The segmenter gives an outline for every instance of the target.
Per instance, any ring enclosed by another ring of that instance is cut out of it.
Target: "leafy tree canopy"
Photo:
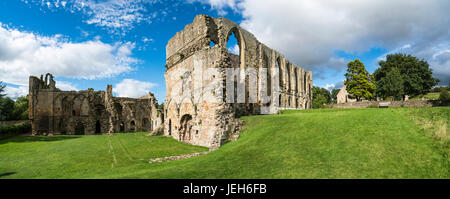
[[[394,90],[398,90],[401,88],[397,86],[400,81],[399,78],[403,83],[403,89],[402,95],[408,95],[412,97],[422,94],[426,94],[431,88],[439,82],[439,80],[432,77],[432,71],[429,67],[428,63],[413,56],[399,53],[400,54],[391,54],[386,56],[386,61],[380,61],[379,63],[380,67],[374,73],[375,80],[377,81],[377,86],[381,86],[379,90],[377,90],[377,94],[383,97],[390,95],[392,95],[391,91],[387,89],[390,85],[395,86]],[[392,68],[396,68],[398,72],[392,70]],[[394,75],[399,76],[394,79]],[[387,78],[388,80],[384,79]]]
[[[337,94],[339,93],[340,89],[334,89],[331,91],[331,95],[332,101],[333,103],[337,103]]]
[[[404,95],[404,82],[401,76],[400,72],[398,68],[392,68],[387,72],[386,77],[385,77],[377,81],[376,82],[376,92],[377,96],[385,98],[390,97],[392,96],[394,100],[401,100]]]
[[[347,66],[347,73],[345,74],[346,80],[344,84],[346,85],[347,91],[350,94],[359,101],[363,99],[369,100],[374,98],[375,85],[374,81],[374,77],[366,70],[364,65],[358,58],[356,60],[349,62]]]
[[[0,83],[0,98],[2,98],[7,94],[4,94],[6,86],[1,80]]]

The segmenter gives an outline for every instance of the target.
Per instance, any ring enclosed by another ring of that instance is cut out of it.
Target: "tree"
[[[339,93],[340,89],[334,89],[331,91],[331,95],[332,101],[333,103],[337,103],[337,94]]]
[[[312,108],[323,108],[327,101],[325,97],[321,94],[317,94],[319,95],[313,95]]]
[[[6,85],[2,83],[4,82],[0,81],[0,98],[2,98],[7,94],[3,94],[5,91]]]
[[[386,61],[380,61],[379,63],[380,67],[374,73],[375,80],[381,82],[376,85],[384,87],[383,83],[389,83],[389,81],[381,81],[382,79],[386,78],[388,74],[392,68],[397,68],[400,74],[400,78],[402,79],[403,83],[403,99],[407,95],[413,97],[418,95],[425,94],[434,86],[440,81],[432,77],[432,71],[429,67],[428,63],[413,56],[404,54],[391,54],[386,56]],[[378,94],[385,96],[387,95],[383,90],[379,90]]]
[[[347,73],[345,74],[346,80],[344,83],[346,85],[347,91],[350,94],[360,102],[363,98],[369,100],[374,98],[373,94],[375,90],[374,78],[369,73],[365,68],[364,64],[358,59],[349,62],[347,66]]]
[[[323,108],[324,106],[324,104],[330,104],[332,99],[331,96],[330,92],[327,89],[315,86],[314,86],[312,90],[313,94],[313,100],[312,105],[313,103],[313,108]]]
[[[24,96],[22,96],[17,99],[14,104],[14,108],[13,112],[12,117],[11,119],[16,120],[27,120],[28,118],[28,97]]]
[[[440,101],[444,103],[446,102],[450,102],[450,95],[446,88],[442,88],[440,92],[439,99]]]
[[[0,98],[0,119],[1,121],[5,120],[9,120],[12,118],[14,109],[14,101],[7,97],[5,98]]]
[[[394,100],[401,100],[404,95],[404,82],[398,69],[399,68],[391,68],[387,73],[385,78],[383,78],[378,81],[376,81],[376,95],[383,98],[391,97],[392,96]]]

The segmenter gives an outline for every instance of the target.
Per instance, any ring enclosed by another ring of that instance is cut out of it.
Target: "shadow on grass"
[[[14,142],[18,143],[23,142],[44,142],[59,141],[64,140],[81,138],[81,136],[74,136],[70,135],[64,136],[65,135],[61,136],[18,136],[4,139],[0,140],[0,144],[2,144],[10,142]]]
[[[18,173],[16,172],[6,172],[4,173],[0,173],[0,178],[3,177],[9,176]]]

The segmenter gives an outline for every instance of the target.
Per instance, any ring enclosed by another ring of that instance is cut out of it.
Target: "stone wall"
[[[47,74],[45,79],[31,76],[29,80],[29,118],[32,124],[32,135],[39,135],[66,134],[96,134],[120,132],[150,131],[159,127],[162,123],[162,112],[157,107],[157,100],[151,93],[139,99],[124,98],[112,97],[112,86],[108,84],[107,91],[95,91],[91,89],[80,91],[62,91],[55,87],[55,82],[51,74]]]
[[[440,101],[422,100],[418,101],[414,100],[413,101],[409,100],[411,101],[370,101],[354,102],[338,104],[333,104],[326,106],[329,108],[362,108],[375,107],[379,107],[379,104],[388,102],[389,103],[389,107],[427,107],[438,106],[443,105],[438,102]]]
[[[224,18],[214,18],[204,15],[198,15],[191,24],[186,25],[185,29],[177,33],[174,37],[170,39],[166,47],[166,69],[165,76],[166,84],[165,115],[164,134],[173,137],[177,140],[192,144],[215,148],[220,146],[228,140],[235,139],[240,123],[237,118],[242,115],[278,113],[279,109],[300,109],[311,108],[312,96],[312,72],[303,69],[293,64],[278,52],[261,43],[249,32],[239,27],[236,23]],[[242,84],[246,86],[241,90],[235,88],[233,96],[229,96],[228,82],[225,81],[229,68],[246,70],[254,68],[255,73],[249,73],[245,76],[235,77],[235,84]],[[227,51],[227,44],[229,37],[232,33],[236,36],[240,53],[235,55]],[[267,78],[264,79],[258,71],[263,68],[267,70]],[[269,102],[262,102],[264,94],[270,98]],[[245,98],[241,101],[237,101],[238,93]],[[226,100],[232,97],[236,98],[232,104]],[[257,96],[251,100],[249,96]],[[274,84],[276,89],[271,89]]]

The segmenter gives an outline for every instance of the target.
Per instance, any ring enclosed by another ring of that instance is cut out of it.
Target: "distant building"
[[[157,101],[153,94],[149,93],[145,96],[138,99],[119,97],[112,97],[112,86],[108,85],[106,91],[95,91],[91,89],[80,91],[62,91],[55,86],[56,84],[51,74],[46,74],[45,79],[32,76],[29,79],[29,117],[32,123],[32,135],[39,135],[68,134],[96,134],[120,132],[151,131],[159,127],[163,122],[161,110],[157,106]]]
[[[340,104],[350,102],[355,102],[357,101],[356,99],[352,99],[348,96],[351,95],[347,92],[345,84],[340,90],[337,95],[337,104]]]

